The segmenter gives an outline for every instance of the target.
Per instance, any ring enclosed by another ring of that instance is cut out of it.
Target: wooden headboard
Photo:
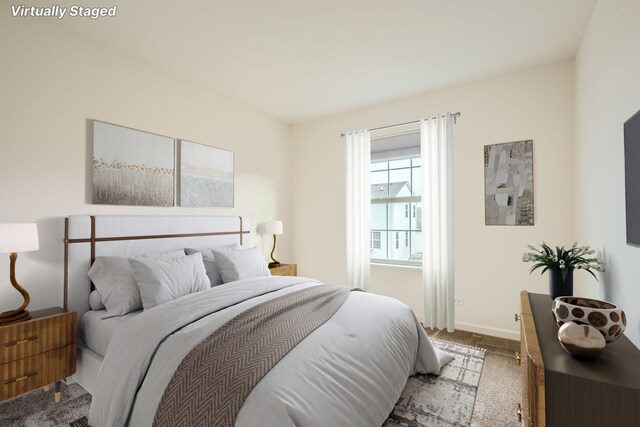
[[[187,247],[199,249],[237,243],[248,244],[250,227],[248,218],[236,216],[161,216],[75,215],[65,218],[64,261],[64,308],[78,312],[78,321],[89,309],[89,296],[92,289],[92,284],[87,274],[95,258],[99,256],[133,256],[148,253],[164,252]]]

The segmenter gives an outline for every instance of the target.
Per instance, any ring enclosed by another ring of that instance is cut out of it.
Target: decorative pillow
[[[93,290],[90,294],[89,301],[90,308],[93,310],[104,310],[105,306],[97,290]]]
[[[255,247],[245,249],[238,246],[237,247],[219,248],[212,249],[219,271],[224,283],[253,277],[270,276],[271,274],[265,261],[259,249]]]
[[[185,295],[209,289],[210,285],[203,262],[202,254],[198,252],[187,256],[171,258],[145,259],[130,259],[129,262],[133,271],[142,300],[142,305],[145,310]]]
[[[142,308],[142,302],[139,290],[134,275],[127,258],[114,256],[102,256],[97,257],[88,274],[95,286],[107,311],[102,317],[103,319],[123,315]],[[168,257],[185,256],[183,249],[170,252],[144,255],[135,257],[132,259],[152,259]]]

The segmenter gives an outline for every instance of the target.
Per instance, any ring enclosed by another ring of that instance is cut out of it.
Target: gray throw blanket
[[[342,286],[320,285],[294,292],[259,304],[241,313],[230,320],[190,351],[178,366],[162,396],[153,421],[153,427],[176,426],[232,426],[246,398],[256,385],[278,361],[308,335],[332,317],[348,297],[350,289]]]

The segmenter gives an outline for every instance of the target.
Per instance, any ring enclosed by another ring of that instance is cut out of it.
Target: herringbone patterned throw
[[[222,326],[197,346],[182,360],[164,392],[153,421],[153,427],[200,426],[232,426],[241,407],[252,389],[277,362],[310,333],[327,321],[341,306],[348,297],[350,289],[343,286],[319,285],[276,298],[257,305],[241,313]]]

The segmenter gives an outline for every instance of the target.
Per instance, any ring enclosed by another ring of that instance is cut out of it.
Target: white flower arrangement
[[[541,274],[550,269],[554,269],[562,271],[563,282],[565,281],[569,271],[576,269],[585,270],[598,280],[592,270],[603,272],[605,271],[605,261],[598,257],[592,256],[597,253],[588,246],[578,246],[578,242],[574,242],[570,249],[565,249],[564,246],[558,247],[557,245],[555,251],[551,249],[544,241],[540,243],[541,249],[538,249],[532,245],[527,245],[533,252],[524,253],[522,257],[522,262],[533,262],[535,263],[530,270],[530,274],[538,268],[543,268]]]

